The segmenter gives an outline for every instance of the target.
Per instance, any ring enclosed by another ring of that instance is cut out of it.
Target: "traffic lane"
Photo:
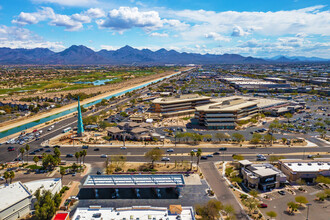
[[[229,148],[225,151],[219,151],[219,147],[215,147],[205,148],[197,146],[193,148],[175,148],[171,147],[165,148],[160,147],[164,152],[164,154],[172,155],[190,153],[191,150],[201,148],[203,153],[211,153],[218,152],[228,154],[261,154],[259,153],[266,154],[276,154],[293,153],[316,152],[314,153],[330,152],[330,149],[318,148],[294,148],[290,147],[284,148],[257,148],[253,149],[245,148]],[[93,147],[89,146],[86,150],[88,154],[94,154],[97,152],[101,154],[124,155],[141,155],[155,148],[153,147],[128,147],[124,150],[119,147]],[[60,150],[62,154],[66,154],[73,153],[83,150],[81,146],[75,147],[61,147]],[[173,149],[175,152],[165,152],[169,149]]]
[[[106,158],[101,158],[101,156],[99,155],[87,155],[85,158],[85,162],[91,163],[96,162],[104,162],[108,159],[107,158],[111,159],[111,155]],[[209,158],[206,160],[200,160],[200,163],[211,161],[213,162],[226,161],[233,161],[232,157],[230,156],[214,156],[213,158]],[[124,156],[126,157],[126,161],[135,162],[150,162],[152,161],[148,159],[143,156],[139,156],[133,155],[135,156]],[[174,163],[174,162],[191,161],[191,157],[189,156],[167,156],[171,159],[167,163],[171,162]],[[76,157],[68,158],[64,155],[60,157],[63,161],[72,162],[77,162],[77,161]],[[245,156],[245,159],[252,161],[256,161],[256,156],[252,155],[254,156]],[[288,159],[295,159],[299,158],[299,156],[291,155],[282,155],[284,156]],[[192,162],[196,163],[197,159],[198,158],[194,157]],[[328,156],[324,156],[324,158],[330,158],[330,155],[326,155]],[[156,161],[159,162],[165,163],[165,161]],[[269,161],[265,161],[263,162],[267,162]]]

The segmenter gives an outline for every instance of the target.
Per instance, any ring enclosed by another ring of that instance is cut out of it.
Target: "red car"
[[[33,129],[33,133],[37,132],[38,130],[36,128],[34,131]]]
[[[261,208],[267,208],[269,206],[267,204],[263,203],[261,204],[259,204],[258,207]]]
[[[9,151],[15,151],[15,147],[11,147],[13,146],[9,147],[6,149]]]

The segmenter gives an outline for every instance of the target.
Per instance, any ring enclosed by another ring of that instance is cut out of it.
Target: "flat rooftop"
[[[318,172],[323,171],[330,170],[330,162],[324,162],[318,161],[312,162],[285,162],[284,164],[290,169],[295,172]]]
[[[274,175],[282,173],[280,170],[276,169],[273,165],[269,164],[255,164],[248,166],[245,168],[256,174],[262,177]]]
[[[0,185],[0,193],[1,197],[0,202],[0,211],[1,211],[29,197],[32,196],[31,194],[24,185],[20,182],[16,182],[9,185],[6,184]]]
[[[129,220],[129,219],[134,220],[158,220],[163,219],[172,220],[176,220],[178,216],[177,214],[171,214],[167,208],[162,207],[140,206],[132,206],[134,207],[116,208],[118,209],[110,208],[92,208],[94,207],[86,208],[78,208],[71,219],[74,220],[89,220],[93,219],[114,220],[120,220],[124,219]],[[194,211],[192,207],[183,207],[180,215],[181,220],[193,220],[195,219],[194,215]]]
[[[280,105],[281,104],[288,103],[289,101],[281,99],[267,98],[256,97],[242,96],[229,96],[231,97],[227,97],[212,99],[211,102],[221,103],[224,101],[230,100],[233,99],[242,99],[246,101],[255,102],[259,103],[256,105],[260,108],[263,108]]]
[[[179,103],[195,101],[208,100],[212,99],[210,98],[212,97],[205,96],[201,96],[197,94],[186,94],[188,95],[173,96],[169,97],[165,97],[154,99],[152,102],[155,104],[170,104]]]
[[[52,192],[54,188],[57,184],[61,184],[61,179],[59,178],[51,178],[47,179],[43,179],[29,182],[24,183],[24,184],[33,195],[38,189],[46,190],[50,190]]]
[[[161,188],[181,186],[185,185],[184,177],[180,174],[174,174],[172,175],[89,175],[83,184],[83,188]]]
[[[217,112],[222,112],[234,111],[239,110],[244,108],[253,106],[258,104],[258,102],[253,101],[249,101],[239,98],[230,98],[232,99],[228,99],[221,102],[204,105],[196,107],[194,108],[198,111]],[[230,101],[229,102],[232,100],[236,101],[237,100],[242,100],[239,102],[235,102],[227,104],[226,105],[226,101]]]

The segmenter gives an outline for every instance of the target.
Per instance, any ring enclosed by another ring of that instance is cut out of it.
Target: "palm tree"
[[[63,168],[61,168],[60,171],[61,179],[63,179],[63,177],[66,173],[65,169]]]
[[[84,165],[84,160],[87,154],[87,151],[84,149],[82,152],[83,159],[83,163]]]
[[[23,162],[23,158],[25,150],[22,146],[19,151],[20,151],[22,160]]]
[[[6,181],[7,184],[8,182],[9,177],[10,179],[9,172],[8,171],[4,172],[3,178],[4,177]]]
[[[14,180],[15,175],[14,171],[10,171],[9,173],[10,183],[11,185],[13,178]]]
[[[196,153],[197,161],[197,167],[199,165],[200,157],[202,153],[202,150],[199,148]]]
[[[191,160],[191,168],[190,168],[192,171],[193,159],[194,155],[195,157],[195,152],[193,151],[190,152]]]
[[[27,164],[29,162],[28,159],[28,155],[30,148],[31,147],[27,144],[25,147],[27,159]]]
[[[77,160],[77,164],[78,162],[78,160],[80,156],[80,154],[81,153],[77,152],[76,151],[75,156]]]
[[[80,166],[81,166],[81,162],[83,157],[83,152],[81,150],[79,153],[80,162]]]

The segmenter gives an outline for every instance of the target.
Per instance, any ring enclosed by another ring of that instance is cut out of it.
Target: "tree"
[[[240,160],[244,160],[244,156],[240,154],[234,154],[233,156],[232,154],[232,158],[235,160],[239,161]]]
[[[155,148],[149,151],[145,154],[145,158],[150,159],[152,163],[152,168],[154,168],[154,162],[158,160],[160,160],[164,153],[161,149]]]
[[[318,183],[330,184],[330,178],[329,177],[325,177],[321,175],[320,175],[314,180]]]
[[[320,192],[316,194],[316,198],[317,197],[319,201],[323,201],[327,198],[327,194],[323,191],[324,192]]]
[[[30,148],[31,147],[27,144],[26,143],[25,150],[26,150],[27,164],[29,162],[28,157],[29,152]]]
[[[272,164],[279,161],[280,159],[284,159],[286,157],[280,156],[271,155],[269,158],[270,163],[272,163]]]
[[[269,134],[266,134],[264,137],[265,141],[269,143],[271,146],[273,142],[273,141],[277,140],[276,139],[273,135]]]
[[[214,133],[214,138],[218,139],[220,141],[227,138],[227,137],[228,136],[223,133],[216,133],[215,135]]]
[[[237,141],[239,143],[245,140],[245,139],[244,135],[243,135],[239,133],[233,133],[232,136],[233,140]]]
[[[54,147],[54,156],[58,158],[60,158],[61,154],[60,150],[58,150],[60,149],[56,147],[55,149]]]
[[[221,202],[217,200],[213,199],[211,200],[209,200],[208,203],[202,206],[200,205],[198,205],[194,208],[196,209],[196,213],[202,217],[202,219],[208,220],[212,220],[217,219],[220,217],[220,213],[219,213],[222,208],[223,207]]]
[[[296,202],[299,203],[300,207],[302,204],[307,204],[308,203],[308,199],[307,201],[306,197],[302,196],[296,196],[295,199]]]
[[[281,139],[283,144],[285,144],[287,142],[287,138],[282,137],[284,138]]]
[[[284,117],[287,118],[289,124],[290,118],[291,118],[294,116],[290,113],[286,113],[285,112]]]
[[[258,191],[254,189],[253,189],[248,193],[254,198],[256,198],[258,195]]]
[[[252,212],[252,211],[256,209],[258,204],[258,202],[255,198],[251,197],[248,198],[244,200],[243,201],[244,205],[248,208],[250,215]]]
[[[226,214],[228,216],[232,215],[233,213],[234,215],[235,210],[233,206],[230,204],[226,204],[228,205],[224,205],[223,210]]]
[[[274,211],[268,211],[270,212],[266,212],[267,216],[269,216],[271,218],[275,218],[277,215],[278,214]]]
[[[33,159],[33,160],[37,166],[38,160],[39,162],[39,157],[38,156],[34,156]]]
[[[80,166],[81,166],[81,162],[83,157],[83,152],[81,150],[79,153],[80,162]]]
[[[37,200],[34,204],[35,210],[35,218],[38,220],[50,220],[54,215],[56,211],[60,204],[60,198],[56,193],[53,197],[50,191],[45,191],[42,196],[40,193],[40,189],[38,189],[35,194]]]
[[[87,152],[84,148],[84,150],[82,150],[83,164],[84,164],[85,157],[87,156]]]
[[[78,152],[75,153],[75,157],[77,161],[78,164],[78,160],[80,156],[80,153]]]
[[[62,168],[61,166],[60,171],[61,179],[63,179],[63,177],[66,173],[65,168]]]
[[[194,151],[190,151],[190,153],[189,153],[191,157],[191,168],[190,168],[192,171],[193,159],[194,155],[195,157],[195,152]]]
[[[202,152],[201,148],[198,148],[198,149],[196,153],[197,161],[197,165],[198,167],[199,163]]]
[[[21,158],[23,161],[23,158],[25,151],[24,147],[21,147],[19,150],[21,154]]]
[[[13,179],[15,178],[15,172],[14,171],[10,171],[9,173],[10,183],[11,184]]]
[[[228,178],[234,170],[234,168],[232,167],[227,167],[225,170],[225,174]]]
[[[252,138],[250,142],[253,144],[258,144],[260,141],[262,137],[262,135],[258,133],[254,133]]]
[[[6,181],[7,184],[8,182],[9,177],[10,178],[9,172],[7,171],[5,172],[4,172],[3,176]]]
[[[293,202],[289,202],[288,204],[287,202],[288,209],[289,207],[289,212],[292,213],[293,213],[298,209],[299,205],[297,203]]]
[[[239,183],[238,184],[242,182],[242,179],[240,177],[236,176],[234,177],[232,177],[231,180],[233,182]]]

